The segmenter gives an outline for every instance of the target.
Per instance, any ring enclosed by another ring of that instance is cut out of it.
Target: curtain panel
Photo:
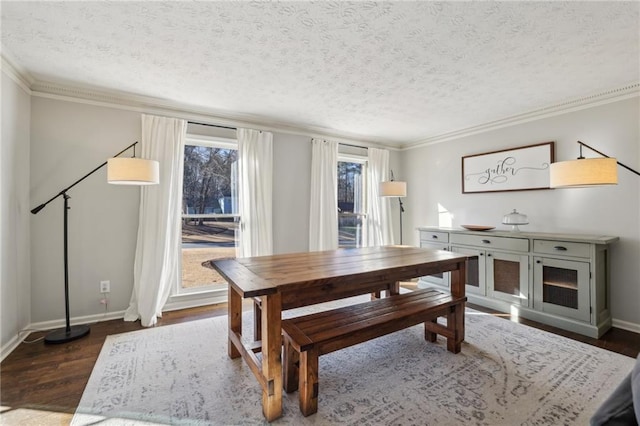
[[[312,153],[310,203],[310,220],[309,251],[315,251],[338,249],[338,215],[337,192],[337,173],[338,143],[314,138],[312,142]]]
[[[172,287],[177,285],[180,279],[179,275],[181,234],[181,215],[183,160],[187,123],[183,120],[142,114],[142,138],[141,143],[142,157],[158,161],[160,168],[160,184],[141,188],[141,193],[137,239],[134,267],[134,287],[129,306],[125,313],[124,321],[133,321],[140,319],[143,326],[147,327],[155,325],[170,294]]]
[[[389,180],[389,151],[382,149],[368,148],[367,187],[367,213],[365,239],[363,246],[375,246],[390,245],[394,242],[390,209],[389,198],[380,196],[379,187],[380,183]]]
[[[256,130],[237,128],[239,189],[238,193],[240,221],[240,236],[237,251],[237,257],[247,257],[269,255],[273,252],[272,192],[273,168],[273,133]]]

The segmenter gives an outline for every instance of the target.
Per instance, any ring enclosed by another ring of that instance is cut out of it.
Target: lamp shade
[[[383,197],[405,197],[407,193],[407,187],[406,182],[400,181],[388,181],[384,182],[381,182],[379,188],[379,195]]]
[[[110,184],[129,185],[153,185],[159,183],[159,163],[156,161],[138,158],[126,158],[114,157],[107,160],[107,179]]]
[[[575,160],[551,163],[550,168],[550,188],[574,187],[617,184],[617,162],[615,158],[586,158]]]

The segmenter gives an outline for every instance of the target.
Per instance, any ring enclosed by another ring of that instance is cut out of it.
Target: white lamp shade
[[[381,182],[379,186],[379,192],[380,196],[385,197],[405,197],[407,193],[407,186],[406,182],[400,181],[387,181],[385,182]]]
[[[124,158],[116,157],[110,158],[107,162],[107,176],[109,184],[130,185],[153,185],[159,183],[159,164],[157,161],[138,158]]]
[[[589,159],[580,159],[576,160],[552,163],[550,166],[550,188],[574,187],[617,184],[617,161],[613,158],[591,158]]]

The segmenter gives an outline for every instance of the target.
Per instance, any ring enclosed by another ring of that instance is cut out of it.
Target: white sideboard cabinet
[[[463,229],[432,227],[418,228],[421,247],[464,253],[477,256],[467,262],[466,291],[469,302],[495,309],[599,339],[611,326],[611,316],[609,302],[609,247],[619,237],[566,234],[537,233],[502,231],[470,231]],[[430,286],[449,289],[450,278],[447,273],[419,278],[418,286],[422,288]]]

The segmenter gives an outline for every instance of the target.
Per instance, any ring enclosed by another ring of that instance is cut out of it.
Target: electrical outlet
[[[110,291],[110,281],[108,280],[103,280],[105,281],[100,281],[100,292],[103,293],[109,293]]]

